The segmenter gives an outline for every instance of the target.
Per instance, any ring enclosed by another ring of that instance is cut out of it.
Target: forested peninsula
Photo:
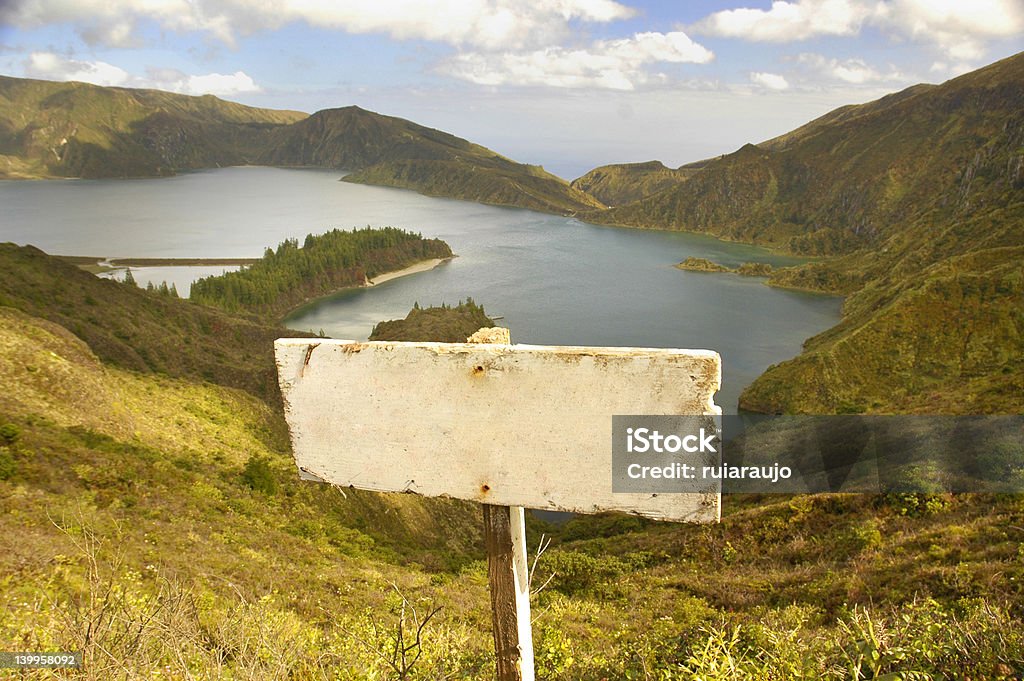
[[[192,285],[190,299],[195,302],[220,308],[231,313],[245,312],[267,319],[279,319],[301,304],[348,287],[361,286],[377,275],[401,269],[423,260],[453,257],[449,245],[440,239],[426,239],[421,235],[392,227],[366,228],[349,231],[335,229],[320,235],[307,235],[301,248],[297,239],[289,239],[279,244],[276,249],[267,248],[262,259],[243,269],[198,280]]]

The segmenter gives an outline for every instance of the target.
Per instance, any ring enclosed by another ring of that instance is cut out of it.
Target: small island
[[[731,268],[704,258],[700,258],[691,256],[674,266],[685,271],[732,273],[744,276],[757,276],[766,277],[772,275],[773,269],[771,264],[755,262],[745,262],[737,268]]]
[[[430,341],[455,343],[463,342],[480,329],[494,327],[494,321],[486,315],[483,306],[475,303],[472,298],[467,298],[465,302],[460,301],[456,307],[444,304],[440,306],[421,308],[417,302],[404,320],[383,321],[377,324],[368,338],[372,341]]]

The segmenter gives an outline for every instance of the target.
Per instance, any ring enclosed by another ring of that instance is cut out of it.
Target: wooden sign
[[[452,497],[497,505],[586,513],[616,510],[664,520],[715,522],[720,514],[719,489],[707,488],[696,494],[612,493],[612,416],[630,414],[719,414],[712,397],[720,385],[720,359],[716,352],[696,350],[348,341],[308,339],[278,339],[275,346],[280,381],[296,461],[306,477],[361,489]]]
[[[511,345],[507,329],[481,329],[463,344],[280,339],[275,344],[280,383],[297,463],[304,478],[370,490],[454,497],[482,502],[498,681],[534,681],[529,582],[524,507],[581,512],[620,510],[655,518],[704,522],[719,520],[720,487],[704,488],[690,494],[614,493],[612,475],[612,422],[615,415],[719,415],[712,399],[720,384],[720,359],[716,353],[704,351]]]

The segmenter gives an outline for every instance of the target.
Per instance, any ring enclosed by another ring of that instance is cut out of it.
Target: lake
[[[841,299],[769,288],[756,278],[681,271],[672,266],[691,255],[733,266],[749,260],[781,265],[797,261],[754,247],[693,235],[593,226],[565,217],[423,196],[410,191],[338,182],[339,171],[242,167],[189,173],[170,178],[135,180],[0,181],[0,240],[33,245],[53,254],[115,257],[256,257],[283,240],[339,228],[392,225],[446,240],[458,257],[432,270],[392,280],[375,287],[346,291],[306,306],[287,319],[289,326],[342,338],[365,339],[376,321],[404,317],[416,301],[423,307],[472,297],[511,329],[514,342],[538,344],[699,348],[717,350],[723,357],[723,387],[715,401],[734,414],[740,390],[770,365],[797,355],[803,340],[838,322]],[[183,291],[200,270],[165,268],[153,279],[172,281]],[[146,271],[133,268],[136,280],[145,283]]]

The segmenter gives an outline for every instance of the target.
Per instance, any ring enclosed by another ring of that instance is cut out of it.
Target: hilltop
[[[253,163],[268,130],[306,118],[302,112],[261,109],[225,101],[210,95],[195,97],[154,90],[107,87],[75,82],[65,83],[0,76],[0,178],[67,177],[140,177],[170,175],[183,170]]]
[[[706,162],[685,165],[675,169],[668,168],[658,160],[639,163],[611,164],[595,168],[571,182],[571,186],[589,194],[611,207],[627,204],[676,186],[697,172]]]
[[[561,213],[601,207],[601,203],[539,167],[517,163],[491,150],[458,137],[399,118],[379,114],[352,106],[321,111],[300,122],[272,133],[259,160],[261,164],[284,166],[315,166],[356,171],[344,177],[345,181],[413,189],[422,193],[500,205],[510,205],[548,212]]]

